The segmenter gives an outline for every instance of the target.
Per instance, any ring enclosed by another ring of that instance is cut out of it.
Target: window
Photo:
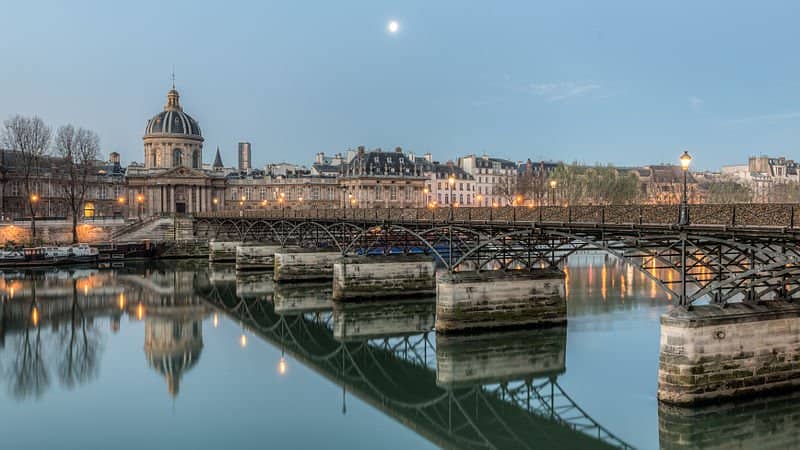
[[[150,152],[151,158],[151,166],[154,167],[157,165],[157,153],[155,150],[151,150],[151,154]]]
[[[390,187],[390,200],[395,201],[393,200],[397,200],[397,187],[393,185],[393,186]]]
[[[377,200],[381,200],[382,198],[382,187],[380,186],[376,186],[375,189],[375,199]]]
[[[95,216],[95,208],[93,203],[91,202],[86,202],[84,205],[84,217],[90,218]]]
[[[177,148],[173,150],[173,162],[172,166],[175,167],[182,165],[182,155],[181,150]]]
[[[192,167],[197,169],[201,168],[201,164],[200,151],[198,150],[194,150],[192,156]]]

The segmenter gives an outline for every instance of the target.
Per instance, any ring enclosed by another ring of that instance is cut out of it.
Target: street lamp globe
[[[687,171],[692,160],[692,157],[689,155],[688,151],[684,151],[682,155],[680,157],[680,162],[681,166],[684,171]]]
[[[550,180],[549,184],[552,189],[554,189],[556,187],[557,183],[557,181],[553,179],[554,180]]]

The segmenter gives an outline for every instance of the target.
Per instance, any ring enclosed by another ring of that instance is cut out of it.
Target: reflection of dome
[[[148,121],[145,132],[145,137],[155,135],[180,135],[201,138],[202,134],[199,126],[196,120],[184,112],[179,103],[179,93],[174,88],[168,92],[168,101],[163,110]]]
[[[151,316],[146,319],[145,328],[145,352],[150,367],[154,369],[166,378],[170,395],[177,396],[181,377],[196,364],[199,359],[203,347],[202,334],[202,321],[185,318]]]

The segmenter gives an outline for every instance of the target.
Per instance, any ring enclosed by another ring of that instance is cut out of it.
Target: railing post
[[[794,228],[794,205],[790,205],[790,228]]]
[[[490,209],[489,208],[490,213],[489,220],[492,221],[493,219],[493,207],[489,207]]]
[[[542,213],[543,207],[540,205],[538,208],[539,223],[542,223]]]
[[[515,224],[516,222],[516,207],[513,207],[512,205],[512,220]]]
[[[605,206],[602,206],[601,209],[601,225],[604,225],[605,223]]]
[[[734,204],[732,208],[731,221],[731,226],[735,226],[736,224],[736,205]]]
[[[639,206],[639,225],[642,225],[643,223],[643,206]]]
[[[568,223],[572,223],[572,206],[567,206],[568,216]]]

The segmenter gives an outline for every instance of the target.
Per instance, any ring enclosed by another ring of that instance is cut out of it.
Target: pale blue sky
[[[217,144],[227,165],[235,164],[235,145],[240,140],[252,141],[255,164],[278,160],[309,163],[316,152],[333,153],[357,146],[392,148],[398,145],[419,153],[430,151],[441,161],[467,153],[488,153],[513,159],[562,159],[625,165],[675,161],[684,148],[693,153],[699,169],[743,162],[748,155],[765,153],[800,158],[800,60],[797,56],[799,2],[678,1],[666,2],[618,1],[393,1],[243,2],[139,1],[133,2],[4,0],[0,5],[0,119],[16,113],[41,115],[51,126],[70,122],[97,130],[105,151],[118,150],[126,161],[142,159],[141,136],[147,119],[163,107],[173,65],[184,108],[199,121],[206,138],[204,160],[211,161]],[[385,31],[390,18],[401,22],[396,36]]]

